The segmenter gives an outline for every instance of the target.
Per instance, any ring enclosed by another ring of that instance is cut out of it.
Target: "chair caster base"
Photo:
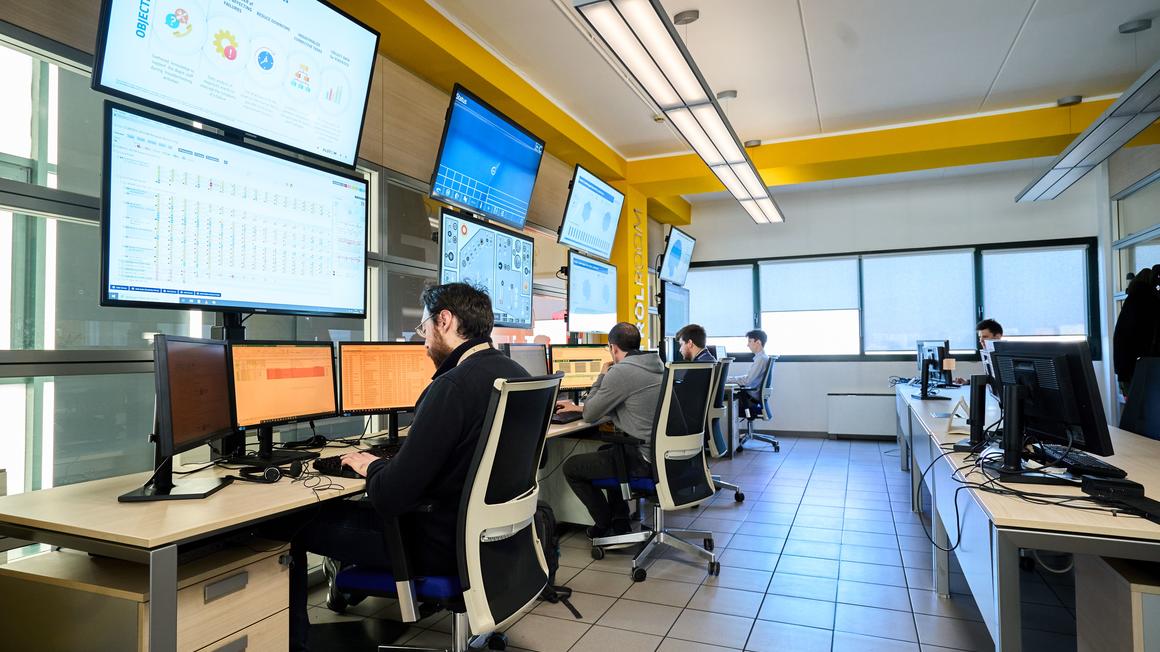
[[[744,502],[745,498],[745,494],[742,492],[736,492],[734,495],[734,500],[739,503]]]
[[[643,582],[647,577],[647,571],[643,568],[634,568],[631,573],[631,577],[634,582]]]
[[[719,576],[720,572],[720,563],[716,561],[708,562],[708,574],[711,576]]]

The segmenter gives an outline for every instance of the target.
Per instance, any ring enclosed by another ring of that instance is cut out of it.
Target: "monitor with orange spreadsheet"
[[[282,423],[288,423],[335,416],[337,412],[337,403],[333,346],[328,342],[239,342],[230,344],[231,373],[234,393],[236,425],[241,428]]]
[[[341,411],[344,416],[380,413],[412,409],[430,382],[435,370],[424,343],[364,342],[341,342],[339,346],[341,401]]]

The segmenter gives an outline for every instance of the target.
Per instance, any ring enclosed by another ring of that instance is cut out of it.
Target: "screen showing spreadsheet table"
[[[584,389],[590,388],[599,376],[604,363],[612,361],[611,354],[606,345],[551,345],[551,361],[553,373],[562,372],[566,375],[561,384],[561,390]]]
[[[333,349],[331,343],[235,343],[230,345],[230,352],[236,423],[239,427],[246,427],[277,423],[285,423],[335,415],[337,411]]]
[[[381,413],[393,410],[405,410],[413,408],[430,382],[435,369],[423,343],[377,343],[341,342],[339,348],[341,410],[344,415]]]

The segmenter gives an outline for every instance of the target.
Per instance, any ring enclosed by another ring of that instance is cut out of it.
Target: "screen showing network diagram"
[[[110,104],[106,108],[105,155],[102,232],[102,304],[356,317],[364,315],[367,188],[365,180],[341,175],[230,143],[193,129]]]
[[[484,290],[491,298],[496,326],[519,328],[532,328],[533,242],[531,238],[444,210],[441,214],[441,283],[464,282]]]
[[[349,166],[355,162],[379,34],[319,0],[279,0],[275,2],[242,0],[105,0],[92,86],[96,89],[183,113],[191,117],[232,128]]]
[[[543,153],[544,142],[489,106],[477,97],[457,85],[453,92],[444,133],[432,180],[431,197],[519,229],[524,226],[533,189]]]
[[[616,290],[617,270],[615,266],[569,251],[568,300],[568,327],[570,332],[607,333],[617,323],[616,306],[617,294]]]
[[[672,228],[668,236],[666,250],[663,257],[660,275],[661,280],[683,286],[688,272],[695,243],[695,239],[676,228]]]
[[[577,164],[558,240],[562,244],[605,259],[610,257],[625,196]]]

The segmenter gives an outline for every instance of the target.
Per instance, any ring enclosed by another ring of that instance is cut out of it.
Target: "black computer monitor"
[[[174,485],[172,471],[173,456],[232,434],[234,425],[229,387],[228,351],[226,342],[164,335],[156,335],[154,340],[155,390],[155,445],[156,471],[149,483],[120,497],[121,502],[203,498],[220,489],[226,483],[220,478],[184,479],[180,485]]]
[[[929,366],[932,381],[936,381],[948,385],[952,382],[951,372],[943,369],[943,364],[950,352],[949,340],[917,340],[916,368],[920,377],[925,366]]]
[[[574,390],[584,390],[590,388],[599,375],[604,364],[612,360],[608,345],[592,344],[590,345],[551,345],[550,350],[551,373],[563,372],[565,374],[560,389],[565,391]]]
[[[500,347],[500,351],[519,364],[532,376],[548,376],[548,363],[547,346],[543,344],[529,343],[502,343]]]

